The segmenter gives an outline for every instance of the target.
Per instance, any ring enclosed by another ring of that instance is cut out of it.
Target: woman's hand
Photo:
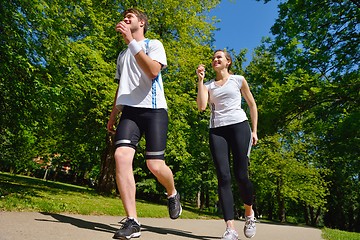
[[[205,68],[203,64],[200,64],[196,70],[196,73],[198,77],[198,81],[203,81],[205,77]]]

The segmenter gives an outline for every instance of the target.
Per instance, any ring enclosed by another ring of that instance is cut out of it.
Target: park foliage
[[[170,117],[166,161],[174,172],[176,184],[184,199],[201,209],[215,207],[217,202],[217,182],[208,146],[208,111],[199,114],[196,105],[196,66],[203,62],[209,70],[213,48],[215,24],[219,19],[209,17],[209,11],[219,4],[219,0],[181,1],[169,0],[141,1],[125,0],[121,1],[93,0],[60,1],[56,0],[1,0],[0,17],[0,170],[55,180],[61,180],[84,185],[86,181],[98,185],[98,191],[108,192],[115,191],[111,161],[111,136],[107,135],[106,126],[117,84],[113,81],[117,55],[126,46],[114,29],[124,9],[135,6],[145,11],[150,19],[148,38],[162,41],[167,52],[168,66],[163,73]],[[279,2],[279,15],[271,30],[272,38],[266,37],[255,50],[248,66],[244,67],[246,48],[237,53],[229,48],[234,60],[233,73],[245,75],[258,104],[259,116],[259,144],[252,149],[250,172],[256,191],[256,209],[258,215],[284,222],[288,220],[352,231],[360,231],[360,184],[359,143],[360,116],[359,105],[360,76],[359,72],[360,46],[360,9],[357,1],[315,0],[288,1]],[[162,196],[164,191],[146,168],[143,158],[144,142],[141,141],[134,163],[134,171],[137,182],[138,196],[156,200]],[[241,214],[241,200],[235,201]],[[208,78],[214,75],[209,71]]]

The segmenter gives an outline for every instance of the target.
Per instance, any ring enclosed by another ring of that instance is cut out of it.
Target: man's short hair
[[[143,12],[135,8],[130,8],[126,10],[125,10],[122,15],[125,17],[128,13],[131,13],[135,15],[140,20],[144,21],[144,34],[146,33],[148,29],[148,24],[149,26],[147,15]]]

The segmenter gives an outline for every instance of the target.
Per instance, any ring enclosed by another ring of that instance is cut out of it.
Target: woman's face
[[[218,51],[213,55],[212,62],[212,66],[214,70],[221,70],[228,67],[229,63],[229,61],[230,60],[226,59],[224,52],[220,51]]]

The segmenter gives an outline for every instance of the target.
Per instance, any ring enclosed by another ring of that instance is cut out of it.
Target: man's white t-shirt
[[[239,123],[244,121],[248,119],[244,111],[241,106],[241,102],[242,98],[240,89],[241,89],[244,77],[239,75],[230,75],[230,76],[224,85],[220,86],[216,85],[215,79],[209,81],[204,84],[207,88],[209,93],[209,104],[211,111],[209,127],[214,128]]]
[[[167,105],[164,92],[161,72],[156,78],[151,80],[142,70],[137,63],[135,58],[128,48],[119,54],[117,61],[117,70],[114,77],[119,81],[119,87],[116,101],[116,105],[120,110],[122,106],[128,106],[157,109],[162,108],[167,109]],[[165,50],[162,43],[158,40],[150,40],[146,39],[138,42],[142,49],[149,57],[158,62],[165,68],[167,64],[167,60]]]

